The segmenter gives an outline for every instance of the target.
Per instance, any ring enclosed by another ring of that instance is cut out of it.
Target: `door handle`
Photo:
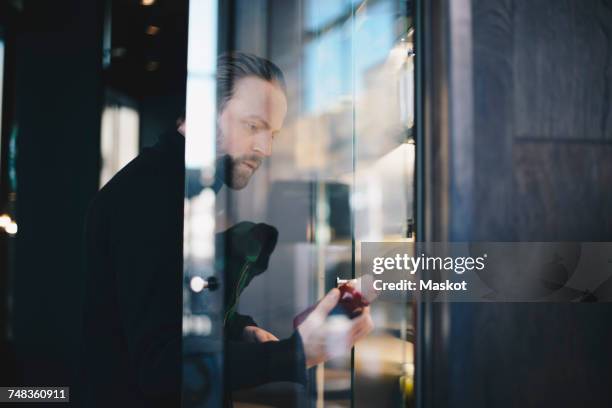
[[[190,281],[190,287],[192,291],[198,293],[206,289],[210,291],[215,291],[219,286],[219,282],[217,278],[213,276],[207,278],[203,278],[199,276],[193,276]]]

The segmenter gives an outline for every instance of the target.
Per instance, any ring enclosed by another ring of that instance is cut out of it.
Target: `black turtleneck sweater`
[[[185,190],[184,137],[176,132],[170,132],[162,137],[158,144],[145,150],[124,168],[97,194],[90,208],[86,229],[87,257],[88,261],[82,363],[75,396],[82,396],[85,406],[180,407],[182,367],[181,343],[182,339],[183,205]],[[225,392],[275,381],[305,382],[305,362],[300,336],[296,331],[290,338],[278,342],[246,343],[239,338],[245,325],[254,324],[250,318],[244,316],[238,320],[240,327],[232,327],[225,346]],[[215,186],[218,191],[222,184],[219,180]]]

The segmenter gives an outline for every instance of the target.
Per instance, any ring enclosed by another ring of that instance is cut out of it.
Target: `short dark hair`
[[[270,61],[252,54],[238,51],[233,51],[219,55],[217,62],[217,72],[216,76],[217,86],[217,112],[220,113],[233,95],[235,90],[235,85],[240,79],[251,76],[259,78],[269,82],[276,82],[286,94],[286,85],[283,73],[279,67]]]

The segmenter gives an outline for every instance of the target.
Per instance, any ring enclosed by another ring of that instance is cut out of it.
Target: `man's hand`
[[[341,325],[338,323],[326,322],[326,318],[338,302],[340,291],[334,288],[320,301],[316,308],[312,311],[308,317],[297,329],[302,339],[307,367],[309,368],[325,361],[336,355],[338,349],[346,351],[350,350],[355,343],[367,335],[373,328],[373,322],[370,313],[370,307],[365,307],[360,315]],[[333,345],[334,352],[329,344]],[[339,342],[341,347],[337,346]]]
[[[243,339],[248,342],[259,343],[271,341],[279,341],[279,339],[271,333],[267,331],[256,326],[246,326],[243,331]]]

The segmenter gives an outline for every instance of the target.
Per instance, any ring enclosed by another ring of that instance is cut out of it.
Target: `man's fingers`
[[[340,292],[337,288],[333,288],[333,289],[329,291],[325,297],[321,300],[315,309],[312,314],[316,316],[321,319],[325,319],[337,304],[339,299]]]
[[[245,329],[246,340],[252,342],[257,342],[261,343],[271,341],[280,341],[277,337],[271,333],[265,330],[258,327],[250,326]]]
[[[279,341],[279,339],[274,335],[273,334],[262,329],[261,329],[257,331],[256,335],[258,339],[259,342],[275,341]]]

